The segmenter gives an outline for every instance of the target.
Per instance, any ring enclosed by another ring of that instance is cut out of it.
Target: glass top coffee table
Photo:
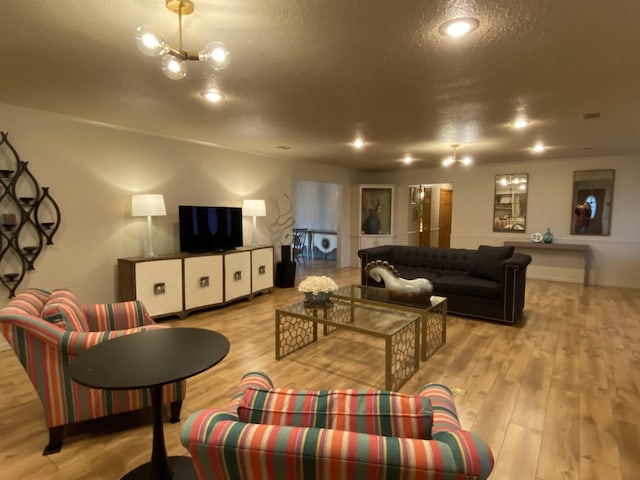
[[[321,324],[326,335],[340,328],[384,339],[385,345],[385,390],[397,390],[418,370],[419,362],[420,314],[382,305],[372,305],[336,298],[326,307],[306,307],[303,301],[292,305],[275,309],[275,329],[276,359],[278,360],[318,340],[317,326]]]
[[[385,288],[362,285],[351,285],[340,288],[331,294],[333,298],[373,305],[383,305],[389,308],[395,308],[421,315],[421,358],[424,362],[437,351],[440,347],[446,343],[446,329],[447,301],[446,297],[434,296],[417,302],[409,303],[402,297],[396,297],[393,291]]]

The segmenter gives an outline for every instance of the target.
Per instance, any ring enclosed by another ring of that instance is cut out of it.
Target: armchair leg
[[[181,400],[179,401],[175,401],[170,403],[170,409],[171,415],[170,419],[171,423],[178,423],[180,420],[180,414],[181,410],[182,402]]]
[[[45,446],[42,456],[60,452],[62,448],[63,432],[63,426],[58,426],[54,427],[49,427],[49,444]]]

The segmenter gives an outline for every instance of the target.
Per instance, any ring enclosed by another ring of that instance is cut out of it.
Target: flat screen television
[[[178,206],[179,212],[180,252],[194,253],[222,251],[233,249],[243,245],[242,214],[242,209],[238,207],[192,206]]]

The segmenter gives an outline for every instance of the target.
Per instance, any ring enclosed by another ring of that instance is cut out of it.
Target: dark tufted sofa
[[[366,274],[365,268],[369,262],[377,260],[387,261],[395,267],[401,277],[407,279],[426,278],[433,283],[434,295],[448,297],[448,311],[451,313],[514,324],[521,315],[525,301],[526,269],[531,260],[531,256],[514,252],[513,247],[498,247],[481,245],[477,250],[393,245],[386,245],[359,250],[358,255],[361,259],[361,284],[381,286]]]

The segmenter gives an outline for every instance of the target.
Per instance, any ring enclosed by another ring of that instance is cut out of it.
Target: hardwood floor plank
[[[539,453],[541,441],[541,431],[534,429],[511,422],[507,428],[501,450],[497,456],[500,461],[496,462],[496,466],[490,478],[494,480],[536,479],[537,461]]]
[[[512,417],[512,421],[520,425],[526,426],[532,429],[540,431],[543,429],[545,421],[551,381],[551,373],[553,368],[552,357],[546,352],[539,350],[532,354],[526,370],[523,375],[521,383],[521,387],[516,400]]]
[[[608,395],[604,394],[596,395],[580,392],[580,456],[616,468],[620,465],[618,448],[616,438],[617,425],[614,419]]]
[[[580,470],[582,475],[579,480],[623,480],[619,468],[614,468],[609,465],[603,464],[588,458],[580,458]],[[635,476],[628,478],[631,479],[637,479],[637,471]]]
[[[640,477],[640,425],[636,423],[632,423],[623,421],[617,421],[617,428],[618,448],[620,456],[620,468],[622,475],[622,480],[633,480]]]
[[[579,396],[576,391],[571,391],[561,388],[551,387],[547,407],[547,414],[542,432],[540,456],[538,460],[537,479],[542,480],[580,480],[580,439]]]

